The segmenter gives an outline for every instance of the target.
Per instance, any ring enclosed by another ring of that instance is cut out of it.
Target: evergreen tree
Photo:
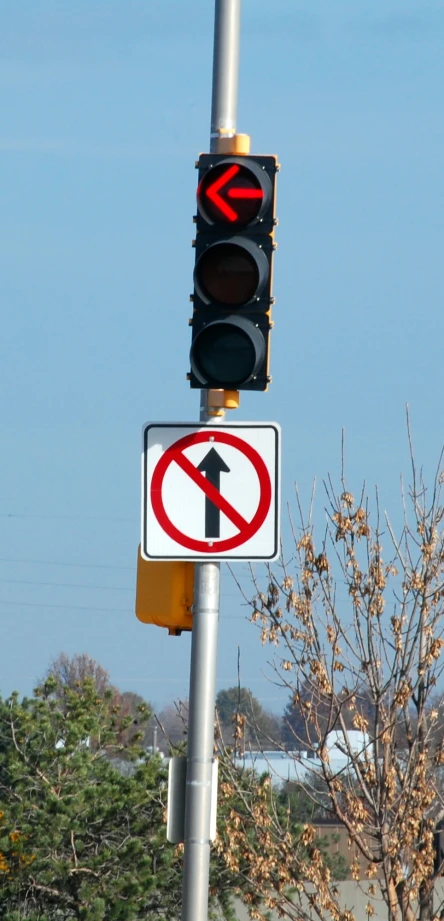
[[[134,765],[133,773],[124,777],[113,762],[122,747],[116,743],[116,734],[125,727],[117,708],[109,709],[109,690],[99,697],[94,682],[88,679],[75,689],[66,688],[62,701],[57,693],[54,679],[50,678],[33,698],[20,703],[16,694],[0,706],[0,795],[1,807],[0,836],[0,916],[12,921],[15,912],[32,919],[75,918],[84,921],[131,921],[136,918],[173,918],[177,916],[180,897],[180,877],[178,864],[171,847],[167,846],[163,821],[166,779],[158,758],[141,760],[137,740],[133,739],[127,752]]]
[[[76,919],[83,921],[129,921],[179,918],[182,886],[182,851],[166,842],[165,819],[167,776],[159,757],[143,754],[134,735],[127,744],[122,764],[122,745],[117,741],[132,717],[122,716],[119,706],[110,707],[112,688],[99,695],[91,678],[79,683],[73,688],[66,686],[62,695],[55,679],[51,676],[32,698],[19,701],[17,694],[0,704],[0,917],[5,921],[50,921]],[[223,885],[219,886],[217,860],[212,869],[215,902],[219,900],[219,888],[223,890],[222,901],[229,919],[230,882],[225,871]],[[141,732],[150,711],[143,705],[138,709]]]
[[[228,744],[234,730],[242,722],[242,743],[257,747],[260,743],[263,748],[273,748],[279,745],[281,733],[281,722],[279,718],[265,711],[259,701],[247,687],[232,687],[218,691],[216,699],[216,709],[224,739]]]

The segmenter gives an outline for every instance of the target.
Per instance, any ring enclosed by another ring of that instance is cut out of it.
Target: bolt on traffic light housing
[[[199,158],[199,181],[197,193],[196,252],[194,279],[190,384],[192,388],[266,391],[269,380],[269,335],[271,327],[272,280],[275,216],[275,193],[277,162],[274,156],[237,156],[205,154]]]

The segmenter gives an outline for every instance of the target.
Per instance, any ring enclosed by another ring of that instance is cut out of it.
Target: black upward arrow
[[[225,472],[227,473],[231,471],[214,448],[211,448],[207,455],[202,460],[197,469],[206,475],[206,477],[220,493],[220,473]],[[220,537],[220,509],[206,496],[205,505],[205,538]]]

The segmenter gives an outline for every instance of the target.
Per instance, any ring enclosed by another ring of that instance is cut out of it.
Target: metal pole
[[[219,606],[220,594],[220,563],[204,562],[195,564],[195,582],[191,658],[185,813],[185,850],[183,880],[182,921],[208,921],[211,797],[214,754],[214,723]],[[215,14],[212,103],[210,149],[216,151],[218,138],[234,136],[236,128],[239,58],[240,12],[241,0],[215,0]],[[201,392],[200,422],[217,422],[220,417],[214,417],[209,413],[208,391]]]
[[[236,134],[239,64],[240,22],[241,0],[216,0],[215,11],[212,105],[211,118],[211,152],[216,151],[217,141],[220,137],[229,137]]]
[[[220,566],[216,563],[205,562],[195,564],[195,605],[193,617],[187,766],[185,818],[185,855],[183,885],[182,921],[207,921],[208,914],[209,866],[210,854],[210,826],[214,736],[214,716],[219,608],[219,586]]]

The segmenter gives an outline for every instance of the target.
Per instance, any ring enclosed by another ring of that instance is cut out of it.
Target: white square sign
[[[275,423],[240,423],[217,425],[198,423],[147,423],[143,430],[142,475],[142,523],[141,552],[145,559],[168,560],[183,559],[274,560],[279,554],[279,517],[280,427]]]

